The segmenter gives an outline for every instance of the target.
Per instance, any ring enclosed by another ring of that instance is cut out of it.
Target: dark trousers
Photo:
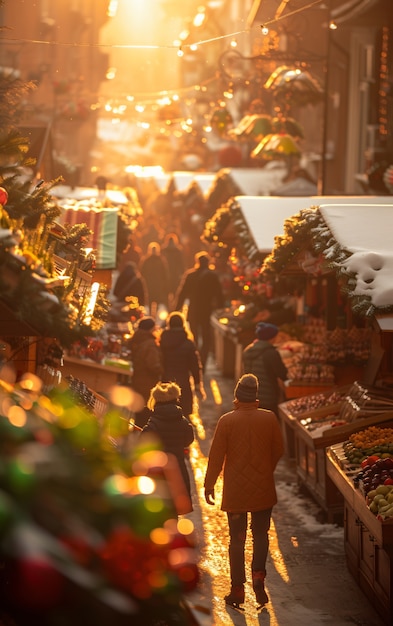
[[[211,330],[210,315],[202,316],[189,315],[188,319],[191,332],[192,332],[196,346],[199,352],[203,368],[205,367],[208,356],[211,349]]]
[[[229,561],[232,586],[241,585],[246,582],[245,567],[245,548],[248,520],[248,512],[237,513],[227,512],[230,539],[229,546]],[[266,562],[269,545],[268,531],[269,531],[272,508],[264,510],[256,511],[250,513],[251,519],[251,528],[253,543],[252,571],[266,572]]]

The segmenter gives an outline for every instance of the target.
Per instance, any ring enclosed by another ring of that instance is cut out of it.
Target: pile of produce
[[[294,415],[297,415],[313,411],[322,407],[333,405],[341,401],[344,395],[340,391],[336,390],[327,395],[323,393],[319,393],[290,400],[285,403],[285,408]]]
[[[355,485],[363,490],[369,508],[381,521],[393,520],[393,429],[372,426],[364,430],[350,435],[349,440],[342,445],[346,458],[350,464],[359,468],[353,479]]]

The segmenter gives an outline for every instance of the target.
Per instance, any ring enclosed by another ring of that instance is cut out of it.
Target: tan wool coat
[[[209,490],[213,489],[220,474],[223,469],[223,492],[221,510],[233,512],[256,511],[271,508],[277,501],[277,497],[274,479],[274,471],[277,464],[284,451],[281,429],[276,416],[273,412],[258,408],[258,401],[254,402],[236,402],[234,410],[221,416],[217,424],[210,450],[205,480],[205,489]]]

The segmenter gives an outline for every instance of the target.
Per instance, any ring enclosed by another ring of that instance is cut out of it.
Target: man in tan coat
[[[258,408],[258,379],[252,374],[244,374],[239,380],[235,388],[234,410],[221,416],[217,424],[210,450],[205,480],[205,498],[208,504],[214,505],[214,487],[223,468],[223,491],[221,509],[227,512],[230,539],[229,546],[229,560],[231,579],[231,591],[225,598],[226,603],[238,609],[243,610],[240,605],[244,603],[245,561],[244,553],[249,513],[251,517],[251,530],[253,538],[252,582],[259,609],[269,601],[264,584],[269,543],[268,534],[272,509],[277,500],[274,476],[274,471],[278,462],[284,451],[283,439],[277,418],[272,411]]]

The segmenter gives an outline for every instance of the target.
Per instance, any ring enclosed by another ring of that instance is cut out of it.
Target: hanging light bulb
[[[181,46],[180,46],[177,52],[177,56],[180,57],[180,58],[184,56],[184,51],[183,51]]]
[[[232,48],[236,48],[237,46],[237,40],[234,38],[233,38],[230,43],[230,44]]]
[[[266,36],[269,32],[269,30],[267,26],[263,25],[261,25],[261,29],[262,35]]]

